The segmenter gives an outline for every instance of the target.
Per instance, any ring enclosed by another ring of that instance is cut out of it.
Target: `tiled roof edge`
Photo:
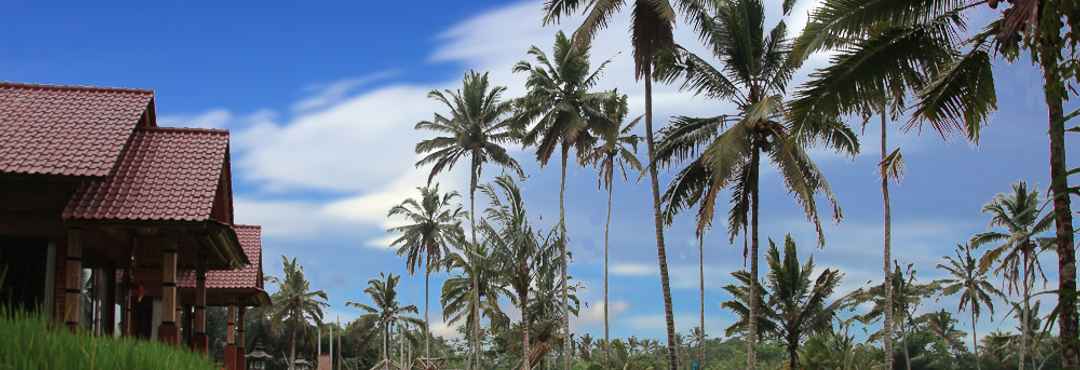
[[[107,87],[83,85],[67,85],[51,84],[29,83],[20,82],[0,81],[0,86],[32,89],[36,88],[40,89],[61,90],[92,91],[130,93],[134,93],[154,95],[154,91],[147,89],[112,87]]]

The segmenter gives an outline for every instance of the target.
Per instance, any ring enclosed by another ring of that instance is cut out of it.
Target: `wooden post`
[[[235,333],[237,312],[237,307],[231,304],[228,308],[226,327],[226,344],[224,352],[224,356],[225,368],[228,370],[237,370],[236,355],[236,337]]]
[[[162,259],[161,308],[162,322],[158,330],[158,334],[159,340],[166,343],[175,345],[179,343],[178,339],[177,312],[177,289],[176,285],[177,259],[177,248],[178,242],[174,235],[167,235],[165,241]]]
[[[238,309],[236,328],[236,359],[237,369],[242,370],[246,370],[246,360],[245,356],[246,352],[245,347],[245,338],[244,333],[246,308],[241,305]]]
[[[208,339],[206,333],[206,277],[205,254],[201,251],[197,253],[196,268],[195,312],[195,320],[192,338],[192,345],[194,350],[204,354],[208,354]]]
[[[67,233],[65,275],[65,292],[64,317],[66,324],[70,330],[74,331],[78,328],[81,314],[80,305],[82,289],[81,273],[82,271],[82,249],[81,230],[76,228],[68,228]]]
[[[103,269],[104,288],[104,295],[102,305],[102,319],[103,333],[109,336],[114,336],[115,331],[116,315],[115,308],[117,292],[116,291],[117,286],[116,271],[115,265],[110,263],[109,267]]]

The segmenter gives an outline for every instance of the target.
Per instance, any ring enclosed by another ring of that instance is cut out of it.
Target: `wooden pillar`
[[[81,314],[80,305],[82,289],[81,273],[82,271],[82,247],[81,230],[76,228],[69,228],[67,233],[65,275],[65,290],[64,319],[66,324],[70,330],[74,331],[78,328]]]
[[[228,370],[237,370],[236,355],[236,337],[235,333],[237,312],[237,307],[231,304],[228,308],[226,327],[226,344],[224,352],[224,356],[225,368]]]
[[[205,261],[206,257],[201,251],[197,254],[196,267],[195,312],[195,320],[192,341],[193,350],[197,351],[204,354],[208,354],[208,339],[206,333],[206,270]]]
[[[136,263],[135,252],[138,246],[139,238],[133,233],[131,236],[131,244],[127,264],[122,268],[124,269],[122,281],[121,294],[123,298],[122,308],[123,310],[123,316],[121,324],[121,332],[123,336],[135,337],[134,313],[135,305],[137,298],[134,289],[135,286],[134,275],[136,268]]]
[[[242,370],[246,370],[246,357],[244,327],[245,329],[245,318],[246,308],[242,306],[238,308],[236,328],[236,359],[237,369]]]
[[[168,235],[165,240],[162,258],[161,308],[162,322],[158,330],[158,337],[162,342],[175,345],[179,343],[178,339],[177,312],[177,289],[176,285],[177,267],[177,247],[178,243],[174,236]]]
[[[109,336],[113,336],[115,331],[116,315],[115,309],[117,292],[116,291],[117,286],[116,271],[115,265],[110,264],[109,267],[102,269],[104,282],[104,294],[102,304],[102,321],[103,333]]]

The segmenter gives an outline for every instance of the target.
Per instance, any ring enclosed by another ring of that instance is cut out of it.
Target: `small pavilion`
[[[214,306],[227,307],[226,345],[224,356],[225,368],[229,370],[246,369],[244,325],[244,317],[247,308],[270,305],[270,297],[263,289],[261,227],[256,225],[234,225],[235,230],[245,254],[251,259],[252,263],[239,269],[212,271],[206,273],[204,281],[200,282],[196,271],[188,271],[181,275],[178,283],[180,301],[194,305],[184,305],[185,317],[192,318],[191,308],[199,312],[199,307]],[[205,351],[206,339],[205,332],[191,330],[192,335],[189,339],[193,347]],[[202,303],[198,299],[197,290],[200,285],[205,287],[205,295]],[[191,324],[193,320],[187,319],[186,323]]]

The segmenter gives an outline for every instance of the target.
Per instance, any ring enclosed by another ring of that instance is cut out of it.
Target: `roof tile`
[[[103,179],[87,181],[80,184],[64,211],[64,219],[105,220],[188,221],[210,221],[216,192],[226,163],[229,136],[227,131],[207,129],[153,128],[136,129],[114,174]]]
[[[207,272],[206,288],[263,288],[261,249],[261,227],[257,225],[233,225],[244,252],[252,263],[239,269],[227,270],[217,270]],[[196,284],[194,271],[184,271],[178,278],[178,285],[182,288],[194,288]]]
[[[27,84],[0,82],[0,173],[35,174],[102,177],[108,175],[113,168],[127,140],[154,97],[153,91],[143,90]]]

